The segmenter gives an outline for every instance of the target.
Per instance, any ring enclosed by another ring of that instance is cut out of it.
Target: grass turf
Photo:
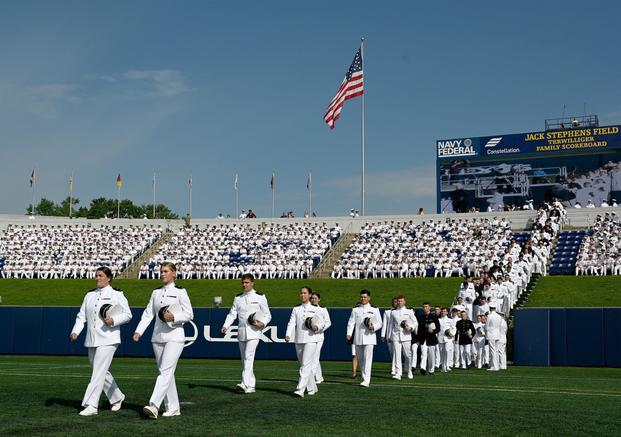
[[[365,389],[350,377],[350,364],[346,362],[323,362],[325,382],[315,396],[299,399],[292,395],[298,376],[298,364],[290,361],[256,361],[255,368],[258,380],[256,394],[246,395],[234,393],[234,385],[239,382],[240,362],[235,360],[181,360],[177,369],[177,385],[182,405],[182,416],[147,420],[140,411],[149,399],[157,373],[153,359],[116,358],[110,368],[127,398],[120,412],[112,413],[103,395],[98,416],[85,418],[76,415],[91,372],[85,357],[1,356],[0,371],[3,386],[0,401],[3,435],[220,435],[224,436],[245,435],[345,435],[350,436],[417,435],[437,432],[439,428],[453,427],[471,435],[580,435],[588,434],[618,435],[618,409],[621,399],[621,369],[597,368],[570,368],[510,367],[508,371],[492,373],[479,370],[454,370],[450,373],[424,377],[417,373],[413,380],[394,381],[388,376],[389,363],[375,363],[371,388]]]
[[[408,300],[408,305],[420,306],[425,300],[435,305],[449,305],[457,294],[460,278],[423,278],[418,279],[323,280],[319,279],[301,280],[257,280],[254,287],[265,294],[271,307],[291,307],[299,303],[299,289],[306,284],[322,294],[322,306],[333,307],[350,307],[357,302],[360,290],[364,288],[372,290],[372,303],[377,306],[388,307],[392,297],[403,293]],[[3,279],[0,283],[0,295],[5,305],[68,306],[79,306],[82,302],[85,292],[94,287],[94,280],[49,280]],[[235,295],[241,291],[240,280],[178,280],[177,285],[187,288],[193,307],[212,307],[214,295],[223,296],[223,306],[230,306]],[[161,283],[156,280],[124,280],[118,279],[113,281],[112,285],[123,290],[131,306],[141,307],[146,305],[153,289],[159,287]]]
[[[540,278],[535,289],[526,303],[526,307],[610,307],[621,306],[621,276],[549,276]]]

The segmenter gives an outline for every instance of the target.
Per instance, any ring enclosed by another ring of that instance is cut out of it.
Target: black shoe
[[[426,376],[427,374],[427,372],[426,371],[421,369],[420,371],[422,376]]]

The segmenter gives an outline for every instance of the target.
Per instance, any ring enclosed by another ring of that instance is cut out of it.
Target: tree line
[[[89,206],[79,206],[80,200],[76,198],[71,199],[72,210],[71,216],[91,219],[108,218],[117,218],[117,200],[100,197],[92,200]],[[70,217],[70,198],[68,197],[58,204],[46,198],[41,198],[40,202],[33,208],[36,215],[66,217]],[[120,218],[153,218],[153,204],[136,205],[129,199],[120,200]],[[171,211],[168,207],[163,204],[157,204],[155,208],[155,218],[160,219],[179,219],[178,215]],[[26,211],[28,215],[32,213],[32,204],[30,204]]]

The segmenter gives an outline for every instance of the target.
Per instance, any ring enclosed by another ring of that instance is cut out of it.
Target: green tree
[[[50,216],[54,216],[58,215],[57,206],[54,202],[46,198],[41,198],[40,202],[35,206],[34,210],[36,215]],[[32,204],[30,204],[25,212],[29,215],[32,211]]]
[[[78,205],[80,201],[78,198],[74,198],[66,197],[61,203],[58,209],[62,216],[69,216],[69,212],[70,200],[71,198],[72,208],[72,216],[77,216],[76,212],[78,209]]]

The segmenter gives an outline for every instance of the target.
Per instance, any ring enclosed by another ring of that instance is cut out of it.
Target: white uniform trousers
[[[419,346],[418,342],[415,342],[411,343],[411,365],[412,369],[416,370],[418,360]]]
[[[482,368],[482,367],[485,362],[485,340],[486,339],[482,338],[478,340],[475,339],[473,342],[476,358],[476,367],[478,368]]]
[[[392,360],[395,367],[395,375],[401,377],[403,373],[402,360],[402,353],[405,358],[405,368],[408,374],[411,372],[412,362],[412,350],[410,346],[411,342],[412,341],[408,340],[403,342],[396,341],[392,343],[393,345],[393,349]]]
[[[435,369],[435,353],[436,347],[435,345],[431,346],[425,345],[420,345],[421,351],[421,362],[420,366],[421,370],[425,370],[430,373],[434,373]]]
[[[505,370],[507,369],[507,364],[506,345],[506,341],[505,341],[500,340],[498,345],[499,365],[500,369]]]
[[[490,369],[495,370],[499,370],[500,366],[499,365],[499,351],[498,353],[499,345],[499,341],[498,339],[494,340],[490,339],[489,341],[490,363]]]
[[[361,372],[362,379],[365,384],[370,384],[372,365],[374,345],[356,345],[356,355],[358,359]]]
[[[471,365],[471,355],[472,349],[471,344],[467,344],[463,345],[459,345],[460,357],[460,364],[462,368],[465,368]]]
[[[394,375],[396,374],[397,364],[396,366],[397,357],[399,361],[401,360],[400,355],[396,355],[395,352],[395,344],[392,340],[386,339],[386,343],[389,351],[389,355],[392,359],[391,368],[391,374]]]
[[[174,373],[180,356],[184,347],[184,343],[178,342],[169,342],[165,343],[152,343],[153,348],[159,373],[149,403],[159,409],[163,400],[166,411],[176,411],[180,410],[180,406],[176,386]]]
[[[440,366],[443,372],[447,372],[451,368],[453,359],[453,347],[454,345],[452,341],[448,341],[444,343],[439,343],[440,353]]]
[[[322,367],[321,369],[320,359],[321,351],[324,341],[322,338],[317,344],[317,346],[315,354],[313,374],[316,382],[322,382],[323,380]]]
[[[118,387],[112,375],[108,370],[111,364],[115,352],[119,344],[117,344],[94,347],[88,347],[88,356],[92,369],[92,374],[82,402],[82,407],[90,406],[98,408],[100,397],[103,390],[111,404],[117,403],[125,397]]]
[[[453,356],[451,364],[449,365],[450,369],[452,367],[459,367],[460,359],[460,350],[459,345],[457,342],[453,342]]]
[[[253,367],[256,350],[259,343],[259,339],[251,339],[253,340],[241,341],[240,340],[239,345],[242,363],[242,383],[249,388],[255,388],[256,382]]]
[[[438,342],[438,345],[435,346],[435,367],[438,368],[441,366],[441,361],[440,346]]]
[[[312,342],[314,343],[296,343],[295,346],[297,358],[300,363],[299,376],[298,384],[296,390],[312,392],[316,391],[317,387],[314,373],[316,354],[318,343]]]

